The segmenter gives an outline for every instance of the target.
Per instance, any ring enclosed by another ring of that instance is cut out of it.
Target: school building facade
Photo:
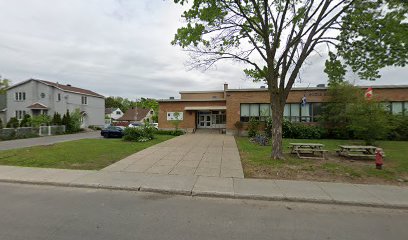
[[[219,91],[181,91],[179,100],[172,98],[159,100],[159,106],[158,121],[160,129],[174,129],[174,120],[179,120],[179,128],[189,132],[193,132],[198,129],[217,129],[224,130],[228,134],[236,134],[236,129],[234,125],[237,121],[243,122],[244,131],[251,116],[261,121],[271,114],[269,100],[269,94],[267,88],[237,89],[229,89],[228,84],[224,84],[224,89]],[[323,103],[328,101],[327,87],[320,85],[318,87],[298,88],[294,88],[290,91],[284,111],[284,117],[293,122],[303,122],[308,124],[312,124],[316,122],[318,117],[321,113],[321,107]],[[383,85],[383,86],[372,86],[374,97],[384,103],[393,114],[408,113],[408,85]],[[359,86],[363,90],[367,89],[367,86]]]

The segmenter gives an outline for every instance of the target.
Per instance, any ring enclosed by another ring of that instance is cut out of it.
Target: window
[[[88,104],[87,103],[87,97],[86,96],[82,96],[81,99],[81,103],[84,105]]]
[[[392,102],[391,107],[393,115],[394,114],[402,114],[403,110],[403,102]]]
[[[15,110],[15,117],[19,120],[23,119],[26,114],[26,111],[17,110],[16,112]]]
[[[262,121],[266,120],[266,117],[271,116],[271,109],[269,104],[241,104],[240,119],[241,122],[248,122],[251,117]]]
[[[41,93],[40,96],[41,98],[45,98],[46,94],[45,93]]]
[[[26,100],[26,93],[24,92],[16,92],[15,95],[15,100],[18,101],[22,101]]]
[[[307,103],[304,105],[297,103],[293,104],[286,104],[284,110],[284,118],[292,122],[316,122],[321,113],[321,103]]]
[[[241,104],[240,117],[240,121],[243,122],[247,122],[249,121],[250,111],[250,104]]]
[[[120,115],[122,113],[120,111],[116,111],[116,114]]]
[[[59,92],[57,95],[57,101],[61,101],[61,94]]]

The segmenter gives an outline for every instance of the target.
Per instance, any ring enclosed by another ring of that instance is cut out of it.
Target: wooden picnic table
[[[349,157],[375,157],[375,152],[377,148],[378,147],[372,146],[368,146],[350,145],[339,145],[339,148],[341,148],[337,151],[340,156]]]
[[[325,152],[327,152],[328,151],[323,149],[324,145],[319,143],[290,143],[291,151],[292,154],[297,154],[298,157],[302,159],[325,159]],[[314,155],[312,157],[303,155],[305,154],[310,154]],[[317,156],[316,153],[320,153]]]

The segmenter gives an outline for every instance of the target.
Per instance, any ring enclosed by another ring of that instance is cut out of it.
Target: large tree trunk
[[[283,131],[282,133],[283,116],[284,104],[280,101],[281,97],[277,94],[272,93],[270,97],[272,112],[272,149],[271,158],[276,159],[284,159],[283,152],[282,141]]]

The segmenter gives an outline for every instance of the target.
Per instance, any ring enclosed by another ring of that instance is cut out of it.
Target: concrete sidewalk
[[[332,204],[340,204],[408,209],[408,187],[335,183],[300,181],[272,180],[229,178],[198,176],[168,175],[127,172],[120,172],[52,169],[0,166],[0,182],[7,182],[66,186],[71,187],[100,188],[122,190],[156,192],[197,196],[203,196],[248,199],[256,199],[282,201],[312,202]]]
[[[195,176],[244,178],[239,152],[233,136],[227,136],[224,134],[186,134],[155,145],[131,155],[101,170],[101,171],[120,172],[128,172],[167,175]]]

